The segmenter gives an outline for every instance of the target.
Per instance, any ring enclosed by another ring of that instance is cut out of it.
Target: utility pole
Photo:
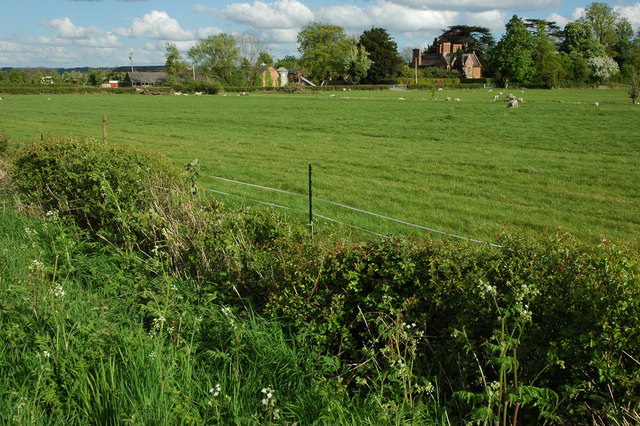
[[[131,66],[131,72],[134,72],[133,65],[133,51],[130,51],[129,54],[129,58]]]

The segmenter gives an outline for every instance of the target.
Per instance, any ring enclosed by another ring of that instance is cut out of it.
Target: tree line
[[[411,69],[412,49],[398,50],[397,44],[385,28],[373,27],[356,36],[348,35],[343,27],[314,21],[302,28],[297,37],[299,56],[289,55],[275,61],[265,44],[256,36],[243,34],[235,35],[223,33],[202,38],[182,56],[175,44],[166,42],[165,65],[169,84],[173,86],[197,79],[204,84],[227,86],[258,86],[262,84],[262,72],[269,66],[303,72],[306,77],[320,84],[392,84],[403,78],[463,78],[461,55],[474,52],[483,65],[483,77],[493,78],[503,86],[511,84],[545,87],[597,85],[609,82],[637,83],[640,66],[640,31],[635,33],[629,20],[621,16],[605,3],[594,2],[587,7],[583,17],[560,28],[556,22],[540,19],[523,19],[514,15],[506,25],[504,33],[497,42],[489,29],[481,26],[457,25],[448,27],[428,46],[420,50],[425,53],[436,53],[438,44],[448,42],[462,46],[451,70],[435,68]],[[102,69],[92,69],[85,73],[75,71],[62,73],[40,69],[15,69],[10,71],[0,71],[0,83],[67,83],[81,85],[98,85],[109,80],[124,80],[124,74]]]

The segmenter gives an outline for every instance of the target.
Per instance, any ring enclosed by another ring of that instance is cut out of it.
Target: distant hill
[[[115,68],[107,67],[82,67],[64,68],[42,67],[2,67],[0,70],[7,72],[10,72],[15,69],[32,70],[55,71],[61,74],[68,72],[79,72],[86,73],[91,69],[99,69],[110,70],[114,72],[131,72],[131,66],[120,66]],[[164,65],[151,65],[149,66],[134,66],[133,70],[137,72],[164,72],[165,68]]]

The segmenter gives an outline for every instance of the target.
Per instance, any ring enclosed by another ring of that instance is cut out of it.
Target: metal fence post
[[[310,163],[308,167],[309,197],[309,225],[311,233],[312,237],[313,235],[313,205],[312,198],[313,200],[312,191],[312,166]]]

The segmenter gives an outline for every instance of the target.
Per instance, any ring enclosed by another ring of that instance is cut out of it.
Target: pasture
[[[102,114],[109,115],[109,142],[160,151],[182,164],[199,158],[201,168],[200,186],[286,206],[303,212],[308,206],[305,199],[222,182],[207,176],[218,176],[299,193],[307,192],[307,164],[314,166],[314,196],[440,230],[492,242],[504,227],[535,235],[551,233],[558,227],[569,231],[588,244],[607,238],[637,246],[640,224],[640,136],[640,106],[632,105],[625,89],[577,90],[509,90],[525,100],[517,109],[507,109],[504,100],[492,101],[501,89],[475,90],[353,92],[341,91],[311,94],[263,94],[193,97],[122,95],[6,95],[0,105],[0,132],[19,142],[39,141],[41,135],[102,137]],[[314,212],[379,233],[419,232],[414,229],[318,202],[314,206]],[[293,213],[300,222],[307,220],[303,213]],[[444,97],[459,98],[460,102],[446,102]],[[229,201],[243,199],[226,196]]]

